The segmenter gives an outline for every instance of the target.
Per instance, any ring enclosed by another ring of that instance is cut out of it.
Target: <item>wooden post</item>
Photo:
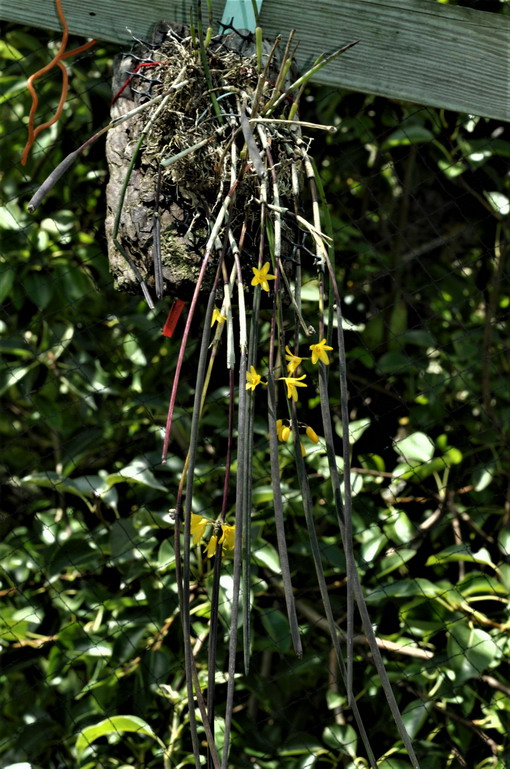
[[[274,0],[265,0],[259,22],[268,38],[280,34],[285,38],[293,27],[299,44],[296,57],[301,70],[323,52],[329,52],[358,38],[361,43],[321,71],[315,82],[396,99],[510,121],[510,17],[500,13],[490,13],[441,4],[433,0]],[[133,36],[146,40],[153,23],[163,19],[175,22],[187,22],[191,3],[180,0],[86,0],[66,0],[63,4],[71,33],[128,46]],[[2,3],[0,19],[34,26],[60,30],[53,0],[16,0]],[[224,0],[214,0],[214,18],[216,23],[222,16]]]

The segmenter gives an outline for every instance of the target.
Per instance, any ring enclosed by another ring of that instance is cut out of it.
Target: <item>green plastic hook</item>
[[[226,0],[221,23],[224,27],[228,28],[233,27],[237,30],[247,30],[254,33],[257,25],[257,18],[261,8],[263,0]]]

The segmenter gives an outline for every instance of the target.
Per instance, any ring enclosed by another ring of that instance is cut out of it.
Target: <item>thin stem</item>
[[[227,692],[224,729],[224,742],[221,768],[227,769],[231,729],[232,723],[237,641],[237,633],[241,576],[243,535],[244,501],[245,485],[239,481],[246,467],[245,456],[245,444],[244,439],[246,427],[246,387],[247,353],[246,348],[241,348],[239,374],[238,421],[237,428],[238,440],[237,463],[237,473],[238,481],[237,486],[235,523],[236,527],[235,536],[232,595],[228,664]]]
[[[214,306],[214,293],[211,292],[208,304],[204,323],[197,374],[194,404],[190,435],[189,456],[186,490],[186,502],[184,520],[184,536],[182,570],[181,610],[185,658],[186,681],[191,735],[196,768],[200,769],[200,754],[194,705],[193,680],[193,673],[194,663],[191,645],[190,596],[190,558],[191,536],[191,519],[194,477],[200,415],[200,404],[205,373],[210,332],[210,322]]]
[[[179,380],[192,321],[200,293],[201,288],[216,239],[234,195],[236,186],[237,185],[233,185],[224,199],[210,234],[207,244],[199,275],[197,280],[180,346],[168,410],[162,454],[162,462],[165,463],[167,458],[172,423]]]
[[[352,545],[346,534],[346,522],[351,512],[346,508],[347,502],[342,507],[339,475],[333,448],[334,444],[329,406],[326,375],[321,364],[319,374],[323,427],[326,442],[331,481],[344,548],[348,572],[348,578],[352,580],[353,590],[365,633],[368,640],[378,674],[396,725],[414,769],[420,769],[419,763],[414,751],[411,740],[407,732],[377,644],[354,559]],[[346,390],[345,369],[345,355],[340,298],[334,272],[327,256],[328,269],[335,293],[339,355],[342,360],[340,365],[341,391]],[[344,447],[344,484],[350,476],[350,456],[347,457],[347,465],[345,465],[346,452]],[[343,444],[348,443],[348,424],[346,433]]]
[[[269,440],[271,475],[271,483],[273,491],[273,503],[277,540],[285,599],[293,647],[297,656],[301,659],[303,652],[297,617],[287,548],[284,518],[278,450],[278,440],[276,430],[277,409],[276,404],[276,390],[273,364],[274,360],[275,336],[275,312],[273,312],[269,353],[268,376],[268,418]]]
[[[211,593],[211,615],[209,631],[208,666],[208,681],[207,706],[211,727],[214,735],[215,672],[216,668],[216,659],[219,619],[219,595],[221,568],[221,547],[219,547],[215,557],[214,566],[213,583]],[[235,391],[234,372],[229,370],[229,401],[227,451],[225,463],[225,473],[222,504],[220,519],[224,523],[228,504],[231,469],[234,420],[234,397]]]
[[[337,657],[344,684],[347,686],[347,672],[341,648],[324,575],[319,544],[314,523],[312,498],[304,461],[301,452],[301,447],[299,438],[296,403],[292,402],[291,412],[292,432],[294,444],[294,458],[301,491],[303,507],[317,579],[331,638]],[[355,698],[353,696],[350,704],[363,742],[372,767],[372,769],[376,769],[377,765]]]
[[[291,92],[305,84],[321,69],[336,58],[360,42],[360,40],[357,40],[337,50],[332,54],[325,58],[321,55],[316,61],[312,67],[289,86],[271,106],[271,110],[275,110],[283,100],[288,98]]]

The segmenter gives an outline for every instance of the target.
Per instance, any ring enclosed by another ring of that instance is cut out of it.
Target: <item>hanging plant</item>
[[[86,146],[106,132],[109,173],[106,227],[110,265],[119,290],[142,292],[151,309],[165,295],[177,300],[164,327],[170,336],[181,308],[188,304],[170,399],[161,460],[166,461],[180,376],[194,316],[203,296],[202,327],[196,370],[194,403],[187,457],[174,501],[178,592],[183,629],[190,729],[196,766],[201,762],[195,707],[199,709],[212,766],[226,769],[230,744],[238,643],[237,625],[241,623],[244,670],[249,670],[251,641],[250,602],[251,526],[254,417],[256,400],[267,399],[267,426],[274,511],[284,597],[295,655],[302,654],[286,539],[280,460],[282,444],[292,447],[317,581],[347,695],[371,767],[378,765],[358,709],[353,680],[353,635],[355,602],[388,702],[413,766],[419,767],[389,682],[369,617],[354,558],[352,543],[348,398],[340,294],[336,283],[332,231],[321,181],[311,157],[304,130],[336,131],[334,127],[303,123],[299,118],[299,103],[308,80],[316,71],[356,43],[347,44],[328,57],[321,56],[303,76],[295,74],[292,33],[283,48],[280,38],[269,44],[258,28],[255,37],[234,33],[218,36],[161,22],[155,26],[150,43],[141,43],[115,63],[112,122],[62,162],[30,202],[31,211]],[[323,442],[327,453],[331,485],[331,505],[335,508],[347,566],[346,663],[343,654],[323,572],[302,438],[318,442],[317,432],[299,418],[300,395],[313,386],[320,394]],[[222,501],[216,515],[198,515],[193,512],[197,450],[202,415],[212,372],[222,339],[226,338],[226,380],[229,403],[228,433]],[[201,691],[192,642],[190,596],[192,549],[203,545],[213,567],[206,698]],[[215,684],[221,567],[224,554],[234,559],[222,756],[217,750],[215,736]],[[328,373],[331,365],[339,366],[343,453],[343,480],[337,466],[328,392]],[[318,275],[319,313],[312,318],[303,316],[301,290],[303,268]],[[269,321],[269,332],[261,336],[261,307]]]

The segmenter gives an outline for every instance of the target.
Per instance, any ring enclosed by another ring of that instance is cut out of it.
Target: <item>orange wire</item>
[[[97,41],[93,40],[69,52],[65,52],[68,40],[68,25],[61,4],[62,0],[55,0],[57,13],[63,27],[62,40],[59,49],[54,57],[50,62],[28,78],[27,83],[27,88],[32,98],[32,102],[28,122],[28,138],[23,152],[21,161],[22,165],[26,165],[29,153],[38,134],[58,121],[61,116],[66,101],[68,89],[68,76],[66,68],[61,60],[90,48]],[[35,118],[38,105],[38,97],[33,85],[34,81],[56,66],[62,71],[62,88],[59,103],[55,114],[52,119],[34,128]]]

